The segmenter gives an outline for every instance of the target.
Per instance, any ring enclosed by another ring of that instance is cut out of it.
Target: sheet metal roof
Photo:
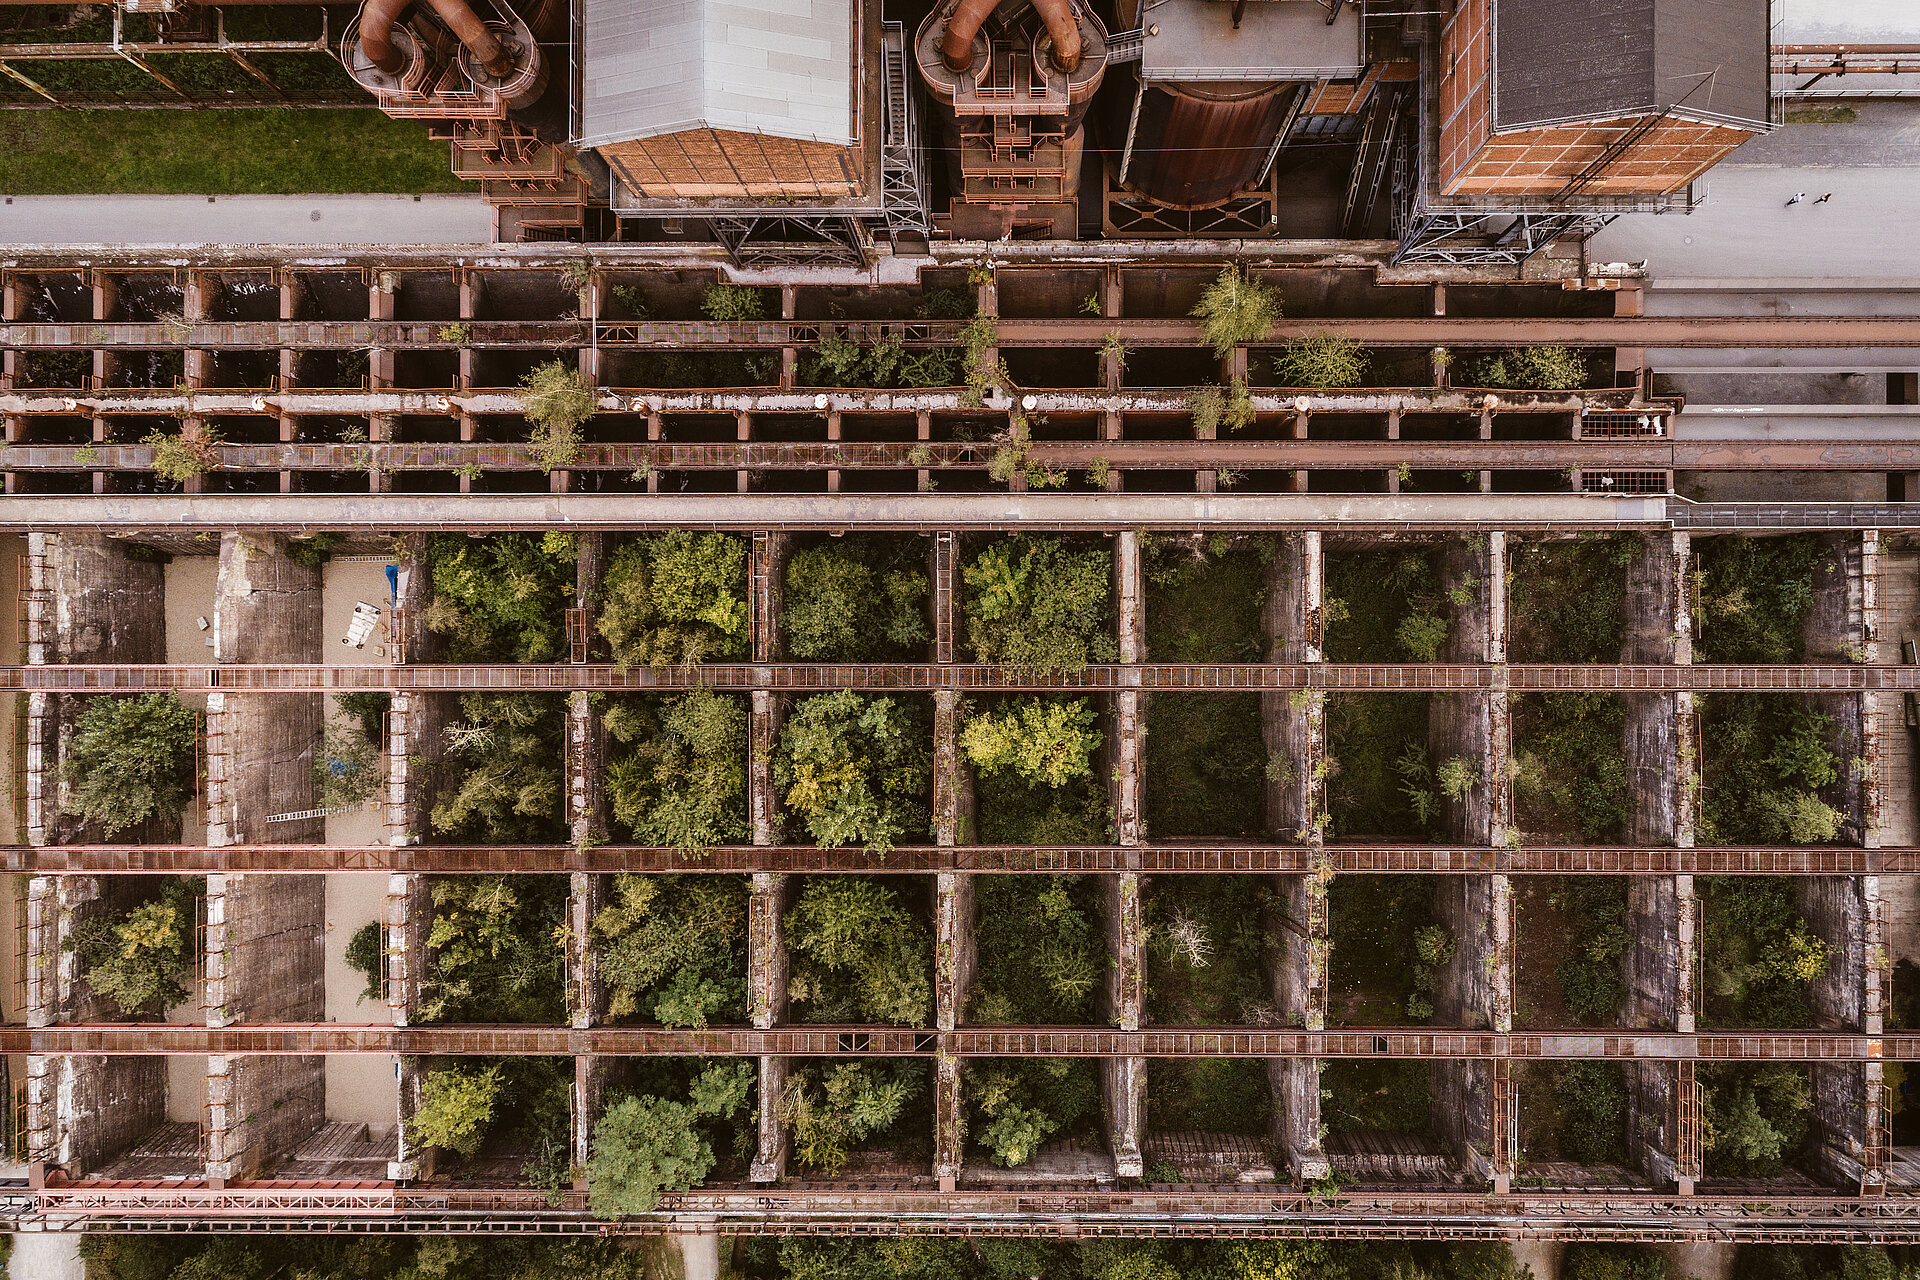
[[[1768,119],[1769,0],[1494,0],[1494,123],[1499,130],[1569,120],[1677,110],[1680,114],[1729,118],[1764,125]]]
[[[853,144],[855,0],[584,0],[582,144],[601,145],[702,127],[845,145]]]
[[[1208,82],[1227,80],[1269,81],[1358,77],[1364,70],[1365,60],[1359,6],[1344,4],[1331,25],[1320,3],[1260,3],[1247,5],[1238,31],[1232,25],[1232,5],[1221,0],[1161,0],[1150,9],[1143,45],[1142,74],[1147,81]]]

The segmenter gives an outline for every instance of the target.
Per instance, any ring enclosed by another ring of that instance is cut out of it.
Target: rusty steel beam
[[[341,689],[425,692],[489,690],[564,692],[709,688],[723,690],[790,690],[882,689],[915,692],[943,690],[1130,690],[1183,693],[1313,690],[1379,693],[1453,691],[1789,692],[1920,691],[1920,665],[1796,664],[1700,664],[1691,666],[1607,664],[1092,664],[1077,673],[970,664],[896,663],[713,663],[655,668],[594,664],[275,664],[57,665],[0,667],[0,690],[81,692],[178,689],[265,693]]]
[[[0,1052],[33,1054],[305,1056],[330,1054],[431,1055],[930,1057],[940,1053],[966,1057],[1259,1057],[1387,1059],[1630,1059],[1648,1061],[1742,1061],[1849,1062],[1920,1060],[1920,1033],[1863,1034],[1844,1031],[1746,1029],[1689,1033],[1578,1030],[1505,1033],[1430,1028],[1374,1028],[1326,1031],[1225,1026],[1120,1030],[1101,1027],[969,1027],[949,1032],[892,1026],[716,1027],[697,1029],[507,1025],[394,1026],[377,1024],[285,1024],[261,1022],[220,1028],[177,1024],[68,1024],[0,1029]]]
[[[961,323],[950,321],[901,321],[842,326],[800,321],[662,321],[628,322],[539,321],[473,320],[463,342],[441,337],[447,326],[430,322],[289,320],[248,322],[173,322],[19,323],[0,325],[0,345],[17,348],[202,349],[544,349],[595,346],[610,350],[761,350],[813,345],[831,328],[877,342],[884,334],[912,347],[950,347],[960,342]],[[1819,348],[1920,346],[1920,317],[1619,316],[1527,319],[1442,317],[1287,320],[1277,324],[1261,342],[1270,345],[1327,332],[1373,347],[1497,347],[1543,345],[1649,348]],[[999,347],[1097,347],[1116,329],[1130,347],[1195,347],[1203,344],[1201,324],[1194,319],[1002,319],[996,335]]]
[[[1100,461],[1120,470],[1311,470],[1392,471],[1404,465],[1421,470],[1583,470],[1904,471],[1920,469],[1920,444],[1852,441],[1684,441],[1612,438],[1548,441],[1137,440],[1035,443],[1025,457],[1040,467],[1084,469]],[[567,470],[628,473],[644,466],[659,471],[716,470],[987,470],[996,448],[992,443],[744,442],[686,444],[634,442],[585,444]],[[214,470],[239,472],[452,471],[475,464],[488,471],[525,472],[545,469],[532,445],[499,443],[219,445]],[[8,448],[3,469],[16,472],[152,472],[154,450],[145,444],[29,445]]]
[[[1768,846],[1629,847],[1604,845],[1495,847],[1330,842],[1320,860],[1305,846],[1244,843],[1054,846],[987,845],[897,846],[880,855],[855,847],[723,845],[695,853],[659,846],[604,844],[580,849],[573,845],[128,845],[0,846],[0,873],[37,875],[346,873],[490,874],[643,873],[928,874],[946,871],[1016,874],[1307,874],[1324,864],[1338,874],[1663,875],[1681,874],[1839,876],[1920,874],[1920,847]]]
[[[43,1190],[17,1192],[4,1213],[42,1229],[177,1231],[188,1220],[199,1230],[300,1229],[304,1221],[328,1231],[537,1231],[548,1234],[653,1235],[678,1229],[741,1234],[864,1234],[960,1236],[1137,1236],[1216,1238],[1568,1239],[1619,1241],[1894,1243],[1920,1241],[1920,1220],[1911,1197],[1858,1195],[1808,1188],[1756,1202],[1751,1193],[1685,1195],[1631,1186],[1492,1194],[1476,1191],[1348,1189],[1329,1195],[1268,1184],[1123,1187],[1089,1183],[1041,1186],[974,1182],[954,1190],[929,1189],[907,1180],[785,1181],[776,1187],[718,1183],[662,1196],[654,1213],[607,1222],[590,1215],[585,1193],[504,1186],[414,1187],[390,1183],[234,1182],[218,1188],[204,1184],[62,1179],[54,1173]]]

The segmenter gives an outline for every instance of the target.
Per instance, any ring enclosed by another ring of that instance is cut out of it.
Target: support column
[[[222,1027],[251,1022],[313,1023],[325,1021],[325,877],[320,875],[209,875],[203,1004],[207,1026]],[[235,697],[209,694],[208,843],[313,844],[326,839],[312,772],[322,739],[324,711],[319,694],[259,694]],[[323,660],[320,570],[294,562],[280,537],[228,532],[222,541],[214,605],[215,661],[225,664],[315,663]],[[258,1176],[265,1164],[319,1130],[325,1122],[324,1056],[215,1056],[208,1059],[208,1178],[215,1183]],[[295,813],[309,816],[269,823],[269,817]]]
[[[934,1173],[943,1190],[953,1190],[964,1160],[964,1127],[960,1061],[949,1051],[950,1035],[961,1021],[966,993],[972,984],[975,961],[974,919],[975,915],[974,878],[972,874],[942,870],[935,877],[935,1026],[941,1034],[935,1074],[935,1146]],[[958,749],[962,705],[957,691],[941,690],[935,692],[934,791],[934,833],[937,846],[949,849],[956,845],[962,805],[960,793],[968,787]]]
[[[786,1019],[789,967],[783,932],[783,916],[793,894],[789,876],[779,873],[755,872],[752,877],[748,908],[750,1013],[754,1027],[767,1030]],[[765,847],[779,843],[779,802],[773,779],[773,756],[786,709],[784,698],[767,688],[751,692],[748,787],[748,802],[752,844]],[[776,532],[756,532],[752,539],[749,594],[752,655],[756,664],[777,661],[781,649],[778,628],[788,550],[787,536]],[[750,1180],[759,1184],[784,1179],[791,1143],[779,1116],[789,1073],[788,1059],[764,1055],[759,1060],[759,1127],[756,1154],[750,1165]]]
[[[1324,852],[1324,692],[1312,687],[1294,692],[1269,691],[1261,694],[1263,741],[1268,761],[1264,789],[1265,815],[1270,836],[1306,845],[1316,869],[1310,874],[1272,876],[1276,893],[1268,932],[1280,940],[1270,977],[1275,1008],[1284,1023],[1315,1031],[1325,1030],[1329,941],[1328,891],[1334,874]],[[1323,565],[1319,532],[1278,535],[1278,548],[1266,566],[1266,596],[1261,617],[1269,662],[1318,664],[1322,659],[1320,626],[1323,595]],[[1310,1058],[1268,1059],[1267,1072],[1276,1103],[1272,1143],[1283,1157],[1296,1185],[1328,1178],[1332,1172],[1321,1139],[1320,1062]]]
[[[1433,917],[1454,939],[1454,957],[1437,974],[1434,1024],[1504,1032],[1511,1030],[1511,885],[1503,874],[1440,877]],[[1505,668],[1498,668],[1489,693],[1434,694],[1429,701],[1429,754],[1436,782],[1452,762],[1463,761],[1473,777],[1464,795],[1439,794],[1439,825],[1448,838],[1470,844],[1487,844],[1495,838],[1499,764],[1506,754],[1494,746],[1494,726],[1506,724]],[[1433,1129],[1451,1138],[1458,1161],[1501,1193],[1509,1191],[1513,1165],[1513,1095],[1497,1063],[1481,1059],[1433,1063]],[[1504,656],[1504,635],[1496,632],[1496,621],[1504,622],[1505,534],[1493,531],[1448,542],[1442,554],[1442,574],[1453,618],[1440,657],[1445,662],[1499,662]]]
[[[1139,873],[1128,871],[1105,878],[1106,925],[1113,962],[1106,991],[1109,1020],[1122,1030],[1139,1030],[1144,1004],[1144,934]],[[1122,688],[1114,694],[1113,779],[1111,787],[1119,845],[1134,846],[1142,844],[1140,732],[1143,711],[1136,670],[1122,674]],[[1101,1061],[1103,1098],[1117,1177],[1144,1176],[1143,1139],[1147,1060],[1143,1058],[1114,1058]],[[1145,626],[1141,552],[1137,533],[1126,531],[1115,536],[1114,561],[1119,662],[1137,665],[1145,656]]]

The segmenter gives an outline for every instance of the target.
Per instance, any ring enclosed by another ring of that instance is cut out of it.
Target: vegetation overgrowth
[[[508,1166],[494,1175],[517,1176],[552,1193],[571,1184],[569,1112],[575,1074],[570,1058],[513,1056],[428,1060],[424,1070],[420,1103],[406,1121],[408,1140],[420,1148],[435,1148],[451,1157],[451,1169],[444,1165],[435,1171],[441,1175],[469,1176],[502,1159]]]
[[[1024,670],[1079,671],[1091,662],[1111,662],[1117,657],[1111,614],[1111,558],[1105,547],[1078,551],[1056,538],[1003,538],[987,544],[962,570],[968,641],[978,662],[1001,663]]]
[[[563,978],[564,954],[560,941],[569,886],[566,877],[546,875],[493,875],[485,876],[435,876],[429,881],[435,916],[427,941],[429,959],[413,1020],[419,1022],[560,1024],[565,1021]]]
[[[1697,839],[1703,844],[1820,844],[1836,842],[1848,815],[1828,798],[1841,798],[1860,764],[1837,760],[1831,746],[1838,730],[1834,720],[1800,696],[1717,692],[1697,698],[1706,756],[1701,780],[1704,796]]]
[[[115,1007],[124,1018],[158,1017],[187,998],[196,956],[196,899],[205,893],[205,880],[199,878],[165,877],[147,900],[127,911],[91,917],[75,928],[72,944],[81,975],[90,991]]]
[[[597,1218],[608,1219],[653,1212],[663,1192],[688,1190],[703,1183],[724,1158],[735,1167],[744,1164],[753,1133],[750,1121],[756,1086],[754,1063],[740,1060],[665,1059],[637,1062],[631,1070],[640,1078],[627,1087],[610,1090],[593,1131],[585,1173],[589,1209]]]
[[[170,692],[127,697],[88,697],[64,746],[60,769],[62,811],[100,825],[103,834],[109,837],[150,819],[176,816],[186,802],[199,729],[197,715]]]
[[[551,843],[564,838],[567,829],[563,778],[565,706],[557,697],[539,694],[462,693],[459,697],[461,719],[449,725],[446,757],[434,771],[438,791],[430,814],[433,829],[446,838]]]
[[[1644,552],[1640,538],[1630,534],[1594,535],[1571,542],[1509,541],[1509,658],[1516,662],[1565,663],[1612,663],[1620,661],[1626,628],[1625,571]]]
[[[895,877],[827,876],[808,878],[783,921],[792,964],[788,992],[800,1021],[835,1023],[887,1023],[924,1026],[932,1011],[932,948],[924,901],[911,905],[897,885],[914,887],[924,899],[924,884]]]
[[[927,657],[929,586],[924,538],[855,534],[797,550],[788,562],[780,624],[789,657],[807,661],[919,661]]]
[[[1384,875],[1335,877],[1327,892],[1332,949],[1329,970],[1329,1021],[1354,1025],[1400,1025],[1424,1022],[1432,1018],[1439,970],[1451,959],[1459,942],[1433,920],[1436,881],[1431,876]]]
[[[605,573],[596,626],[617,665],[655,666],[741,658],[748,655],[750,616],[746,595],[747,546],[735,535],[677,530],[636,537],[617,548]]]
[[[1814,932],[1796,902],[1800,884],[1790,878],[1714,876],[1696,880],[1703,918],[1703,1024],[1733,1027],[1805,1028],[1815,1025],[1810,984],[1827,972],[1835,957],[1833,947]]]
[[[1147,879],[1141,896],[1146,937],[1145,1013],[1149,1022],[1161,1025],[1251,1024],[1271,1025],[1277,1022],[1269,974],[1279,943],[1269,933],[1270,915],[1276,905],[1272,888],[1259,876],[1210,875],[1202,877],[1156,876]]]
[[[601,716],[609,737],[623,748],[613,753],[603,778],[612,817],[640,843],[672,847],[698,857],[713,845],[742,842],[747,833],[746,776],[749,717],[741,699],[699,689],[671,698],[625,697],[606,699]]]
[[[1430,1064],[1410,1059],[1384,1061],[1347,1059],[1321,1061],[1322,1122],[1330,1135],[1379,1132],[1424,1133],[1430,1126],[1432,1105]]]
[[[927,708],[921,700],[867,695],[844,690],[805,698],[794,705],[783,728],[773,764],[773,777],[789,818],[795,819],[820,848],[857,844],[879,853],[928,831],[931,778]]]
[[[886,1146],[905,1129],[910,1106],[924,1098],[928,1092],[927,1063],[910,1059],[866,1059],[798,1065],[791,1073],[778,1115],[793,1137],[795,1159],[804,1168],[831,1176],[843,1171],[857,1150]]]
[[[1812,1104],[1811,1085],[1807,1066],[1792,1063],[1746,1064],[1701,1064],[1703,1168],[1706,1177],[1775,1177],[1800,1157],[1809,1135]]]
[[[607,986],[609,1019],[637,1019],[671,1027],[694,1027],[745,1021],[747,1009],[747,882],[740,876],[615,874],[608,903],[595,914],[590,926],[598,948],[600,976]]]
[[[1260,618],[1266,598],[1266,569],[1277,549],[1272,538],[1216,535],[1203,539],[1165,535],[1143,536],[1147,657],[1153,661],[1190,662],[1247,662],[1264,660],[1267,644]]]
[[[474,539],[462,534],[435,534],[428,543],[428,563],[434,594],[423,618],[428,629],[445,638],[446,660],[453,662],[545,663],[563,660],[565,610],[573,600],[578,559],[572,534],[549,532],[543,535],[504,533]]]
[[[972,703],[958,743],[964,758],[976,771],[978,839],[986,843],[1044,844],[1101,842],[1111,837],[1112,819],[1109,802],[1092,763],[1104,738],[1090,700],[1024,695]]]
[[[1603,692],[1556,692],[1514,697],[1511,706],[1513,749],[1511,782],[1517,824],[1529,837],[1550,840],[1573,837],[1592,842],[1620,843],[1633,807],[1622,742],[1626,708],[1620,696]]]
[[[1145,828],[1152,838],[1213,837],[1259,838],[1267,829],[1263,786],[1269,767],[1287,767],[1285,762],[1270,763],[1263,743],[1260,698],[1257,694],[1192,694],[1161,692],[1143,697],[1145,729]]]
[[[994,1167],[1013,1168],[1028,1164],[1046,1142],[1069,1133],[1091,1138],[1099,1112],[1099,1084],[1094,1062],[1084,1058],[979,1059],[968,1064],[962,1078],[968,1136]]]

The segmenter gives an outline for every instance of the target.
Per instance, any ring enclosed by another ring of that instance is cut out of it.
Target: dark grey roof
[[[1769,0],[1493,0],[1494,122],[1497,129],[1669,110],[1686,117],[1725,118],[1764,126],[1768,120]]]

